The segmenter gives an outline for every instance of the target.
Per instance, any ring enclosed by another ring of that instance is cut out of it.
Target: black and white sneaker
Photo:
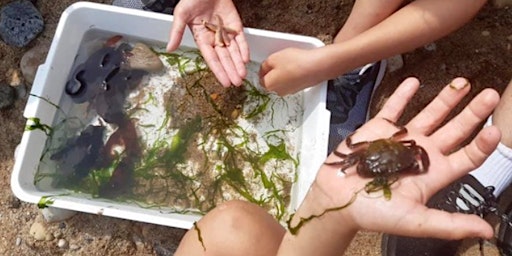
[[[469,214],[475,214],[483,217],[490,213],[496,212],[497,206],[497,200],[493,193],[495,187],[485,187],[477,180],[472,176],[468,174],[445,188],[441,190],[432,197],[427,204],[428,207],[440,209],[449,212],[457,212]],[[458,248],[461,244],[461,240],[446,240],[430,238],[416,238],[384,234],[382,240],[382,256],[416,256],[420,255],[425,256],[451,256],[456,255]]]
[[[345,74],[335,79],[328,81],[327,98],[327,108],[331,113],[329,142],[328,147],[328,153],[335,149],[339,143],[368,120],[370,103],[374,92],[381,82],[384,76],[386,68],[386,61],[380,61],[378,62],[369,64]]]
[[[512,201],[508,206],[505,212],[505,213],[501,219],[501,222],[499,228],[497,242],[497,246],[499,249],[501,255],[504,256],[512,256]]]

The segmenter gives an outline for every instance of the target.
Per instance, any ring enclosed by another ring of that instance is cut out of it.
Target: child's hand
[[[322,54],[318,49],[309,50],[294,48],[287,48],[270,55],[261,65],[259,73],[261,85],[269,91],[275,92],[281,96],[294,93],[301,90],[319,83],[324,80],[322,73],[326,70],[325,65],[322,65],[321,54]]]
[[[169,52],[176,50],[179,46],[187,24],[191,30],[197,45],[209,67],[223,86],[227,87],[231,85],[240,86],[247,73],[245,64],[249,62],[249,49],[243,31],[243,26],[236,8],[231,0],[213,0],[209,1],[191,0],[179,2],[174,11],[174,19],[167,50]],[[219,17],[225,29],[225,38],[228,43],[226,46],[217,45],[214,31],[208,29],[204,21],[219,27]]]
[[[322,217],[304,224],[302,232],[316,224],[320,226],[329,224],[342,230],[371,230],[400,235],[422,237],[433,237],[445,239],[459,239],[469,237],[491,238],[494,230],[487,222],[475,215],[445,212],[440,210],[427,208],[425,204],[430,197],[445,186],[479,166],[496,147],[500,139],[500,131],[494,126],[485,127],[467,146],[460,145],[491,113],[499,100],[499,94],[491,89],[486,89],[476,96],[464,110],[445,124],[441,124],[450,112],[470,90],[470,86],[465,79],[457,78],[450,85],[445,87],[435,99],[409,122],[405,126],[409,132],[399,140],[413,140],[427,151],[430,162],[429,170],[421,174],[400,174],[396,182],[391,185],[391,196],[388,201],[381,190],[369,194],[365,192],[364,187],[372,178],[363,178],[356,173],[355,166],[347,169],[345,176],[339,174],[339,167],[324,164],[320,169],[315,181],[304,202],[297,213],[302,218],[322,213],[326,209],[344,205],[353,200],[346,208],[328,213]],[[388,121],[396,122],[419,85],[417,79],[407,79],[392,95],[377,116],[358,129],[352,137],[352,143],[388,138],[399,129]],[[344,140],[337,149],[340,153],[349,154],[358,149],[348,149]],[[331,154],[325,162],[339,162],[344,158]],[[291,226],[299,224],[296,216]]]

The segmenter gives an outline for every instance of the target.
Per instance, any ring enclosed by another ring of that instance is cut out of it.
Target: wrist
[[[337,255],[346,250],[358,230],[351,218],[346,209],[335,210],[339,205],[335,205],[335,200],[331,200],[322,190],[318,185],[314,182],[304,200],[295,214],[288,224],[288,231],[285,236],[281,245],[278,255]]]
[[[328,188],[319,184],[319,183],[316,179],[311,186],[304,200],[297,211],[289,222],[289,229],[296,230],[298,231],[297,225],[307,226],[310,223],[316,223],[319,225],[324,225],[338,227],[343,230],[350,230],[355,233],[359,230],[351,215],[350,207],[358,195],[354,192],[345,196],[334,197],[327,191],[340,191],[338,190],[325,190],[330,188]],[[336,179],[341,177],[332,177]]]

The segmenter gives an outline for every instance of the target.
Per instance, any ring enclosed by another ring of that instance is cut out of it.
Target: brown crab
[[[398,140],[398,138],[408,133],[406,127],[399,127],[398,131],[394,133],[391,137],[372,141],[365,141],[354,143],[352,141],[353,134],[347,136],[346,141],[347,147],[355,151],[349,154],[345,154],[335,150],[333,153],[342,159],[339,161],[323,163],[327,165],[339,166],[341,172],[352,166],[357,164],[356,171],[361,177],[370,178],[375,178],[365,185],[365,191],[369,193],[382,189],[384,193],[385,198],[389,200],[391,196],[390,186],[396,181],[400,173],[414,173],[418,174],[428,171],[430,162],[427,152],[413,140]],[[393,124],[390,120],[386,120]]]

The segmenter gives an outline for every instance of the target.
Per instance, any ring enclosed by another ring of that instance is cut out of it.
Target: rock
[[[483,31],[481,32],[482,36],[486,36],[484,37],[490,36],[491,32],[490,34],[490,31]]]
[[[20,0],[9,3],[0,10],[0,37],[9,45],[19,47],[24,47],[34,39],[37,35],[43,31],[44,27],[43,19],[41,14],[31,2],[26,0]]]
[[[53,239],[53,235],[48,233],[47,230],[46,226],[43,223],[35,221],[32,225],[29,232],[32,237],[34,237],[34,239],[38,241],[42,241],[44,240],[48,241]]]
[[[20,71],[21,70],[10,68],[7,72],[6,76],[8,80],[8,84],[14,88],[15,88],[17,98],[23,98],[27,96],[27,89],[24,83]]]
[[[435,43],[431,43],[424,46],[425,51],[426,50],[429,51],[435,51],[437,49],[437,45]]]
[[[63,209],[52,207],[48,207],[41,210],[42,214],[46,221],[51,223],[54,222],[58,222],[66,220],[70,218],[76,214],[76,212],[74,211]]]
[[[16,246],[20,246],[22,241],[21,237],[17,237],[15,242]]]
[[[402,68],[404,65],[403,57],[400,55],[396,55],[387,59],[387,71],[391,73]]]
[[[21,72],[24,78],[28,84],[33,84],[37,70],[39,65],[43,64],[46,58],[47,54],[49,50],[49,44],[43,43],[37,45],[29,50],[25,52],[20,61],[20,66]]]
[[[508,6],[512,6],[512,0],[494,0],[492,1],[494,6],[500,8],[502,8]]]
[[[73,244],[74,245],[70,245],[69,247],[71,251],[76,251],[80,249],[81,247],[77,245]]]
[[[68,247],[68,243],[67,240],[63,239],[59,239],[57,243],[57,246],[60,248],[64,249]]]
[[[16,95],[16,91],[13,87],[6,84],[0,84],[0,110],[9,108],[13,106],[15,101],[17,97]]]
[[[14,209],[18,209],[20,207],[21,203],[21,202],[18,198],[13,195],[10,195],[9,198],[8,204],[8,208]]]
[[[155,252],[157,256],[172,256],[174,252],[174,251],[169,248],[164,247],[164,246],[159,243],[155,243],[155,245],[153,247]]]
[[[63,237],[63,233],[60,231],[58,230],[54,232],[53,235],[56,239],[59,239]]]
[[[17,69],[9,68],[9,69],[6,74],[7,80],[8,78],[8,83],[9,85],[14,87],[19,86],[22,84],[22,80],[21,78],[20,71]]]
[[[142,43],[136,43],[133,48],[131,52],[132,56],[128,57],[128,65],[133,69],[139,69],[144,70],[150,72],[158,72],[162,70],[164,66],[161,60],[156,53],[151,50],[148,46]]]

